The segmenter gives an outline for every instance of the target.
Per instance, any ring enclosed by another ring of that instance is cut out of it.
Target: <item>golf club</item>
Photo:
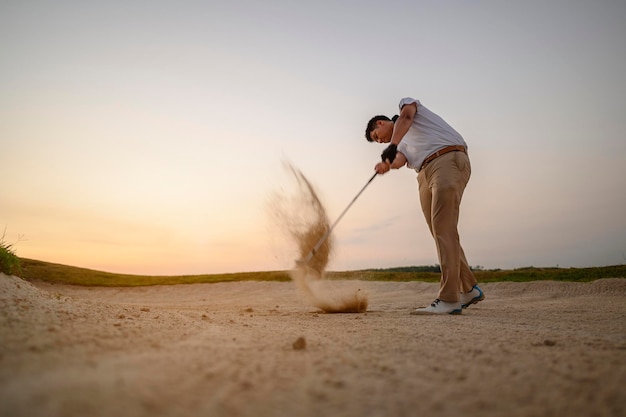
[[[306,265],[313,257],[317,252],[323,243],[326,241],[330,234],[338,223],[348,210],[354,203],[357,199],[378,174],[374,173],[372,176],[358,193],[348,205],[340,215],[337,219],[328,229],[311,250],[306,257],[295,262],[298,265]]]

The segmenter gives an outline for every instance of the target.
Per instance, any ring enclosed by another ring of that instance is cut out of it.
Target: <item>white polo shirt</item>
[[[405,104],[417,103],[417,111],[412,122],[412,124],[408,131],[402,139],[397,148],[407,159],[407,167],[414,169],[419,170],[422,164],[427,157],[437,151],[448,146],[457,145],[468,147],[462,136],[440,117],[421,104],[419,100],[408,97],[402,99],[399,104],[400,111]]]

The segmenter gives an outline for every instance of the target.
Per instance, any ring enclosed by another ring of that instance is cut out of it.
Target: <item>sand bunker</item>
[[[289,274],[297,286],[304,301],[328,313],[361,313],[367,311],[368,299],[367,293],[361,289],[335,285],[326,280],[324,275],[332,252],[333,242],[332,232],[315,252],[308,262],[304,262],[321,238],[328,232],[330,225],[326,211],[310,181],[306,178],[302,172],[289,163],[285,163],[285,168],[289,173],[294,183],[296,189],[289,191],[277,192],[271,201],[270,210],[276,227],[283,231],[290,243],[296,247],[298,258],[293,260],[295,265]]]
[[[314,314],[296,300],[292,282],[236,282],[124,288],[103,288],[33,283],[0,274],[0,416],[23,417],[102,417],[209,416],[213,417],[424,416],[452,417],[623,416],[626,405],[626,328],[626,279],[608,279],[585,283],[539,282],[520,283],[504,282],[483,284],[488,299],[466,310],[461,316],[412,316],[407,314],[418,305],[430,301],[440,284],[422,282],[330,281],[335,286],[358,285],[370,293],[370,310],[365,314]]]

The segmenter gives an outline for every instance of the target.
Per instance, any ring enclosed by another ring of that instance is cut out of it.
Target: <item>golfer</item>
[[[392,120],[385,116],[375,116],[368,122],[365,134],[367,141],[389,144],[382,154],[382,162],[376,163],[375,170],[378,174],[384,174],[391,169],[398,169],[406,165],[417,172],[420,200],[425,219],[436,244],[441,271],[440,289],[437,297],[429,307],[415,309],[411,314],[461,314],[463,308],[483,300],[484,296],[471,270],[461,245],[457,227],[461,200],[465,188],[470,178],[471,168],[467,150],[467,145],[462,136],[440,117],[421,104],[419,100],[411,98],[404,98],[399,102],[400,114]]]

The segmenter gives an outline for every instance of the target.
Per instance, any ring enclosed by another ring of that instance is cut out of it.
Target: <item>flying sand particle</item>
[[[296,189],[292,195],[277,193],[270,206],[276,225],[284,231],[291,242],[295,244],[300,259],[304,259],[330,227],[329,220],[325,209],[313,187],[303,173],[289,163],[285,163],[285,168],[292,174],[296,184]],[[290,271],[290,275],[306,302],[311,304],[327,313],[362,313],[367,310],[368,302],[368,295],[363,290],[345,287],[337,288],[338,284],[333,285],[325,279],[324,274],[332,252],[333,238],[332,233],[305,266],[294,261],[296,266]]]

